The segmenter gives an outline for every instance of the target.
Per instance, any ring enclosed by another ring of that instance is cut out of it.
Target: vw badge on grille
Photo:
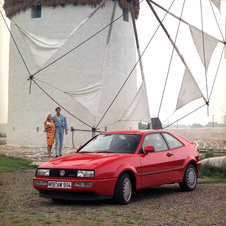
[[[65,175],[65,171],[63,170],[60,171],[60,176],[64,176]]]

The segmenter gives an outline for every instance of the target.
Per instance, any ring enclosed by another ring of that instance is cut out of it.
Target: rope
[[[206,58],[205,47],[205,42],[204,33],[203,18],[203,13],[202,4],[202,0],[200,0],[200,4],[201,18],[202,34],[202,38],[203,50],[204,62],[205,72],[206,84],[207,98],[208,100],[208,87],[207,72]]]
[[[201,18],[202,34],[202,38],[203,50],[204,62],[205,72],[206,88],[206,94],[207,102],[209,103],[208,85],[207,70],[206,60],[205,45],[204,33],[203,24],[203,13],[202,4],[202,0],[200,0],[200,4]],[[209,117],[209,107],[208,107],[209,105],[207,104],[207,114]]]
[[[114,20],[109,24],[105,26],[101,29],[92,35],[76,46],[58,58],[41,69],[33,74],[32,77],[39,73],[40,72],[47,68],[61,59],[81,46],[91,39],[93,38],[100,33],[117,21],[122,17],[123,17],[124,14],[123,14]],[[138,3],[140,3],[144,0],[142,0]]]
[[[73,51],[81,46],[94,37],[100,33],[104,30],[122,17],[123,17],[124,14],[123,14],[117,18],[97,32],[95,33],[91,36],[82,42],[78,45],[73,48],[69,51],[64,54],[63,55],[41,69],[33,74],[30,73],[28,68],[25,62],[21,53],[20,52],[18,47],[17,47],[21,57],[22,58],[25,65],[27,69],[30,76],[29,76],[28,80],[30,80],[30,90],[31,92],[31,87],[32,81],[36,84],[38,88],[39,88],[51,99],[63,109],[79,121],[91,128],[93,127],[89,125],[78,118],[70,112],[67,110],[61,105],[53,98],[40,86],[39,86],[36,81],[35,83],[34,76],[37,74],[53,64],[61,59]],[[15,43],[16,45],[16,43],[11,32],[6,24],[7,27]],[[61,91],[63,91],[55,87],[54,88],[59,90]],[[144,0],[142,0],[138,3],[140,3]],[[14,22],[16,26],[18,25]],[[42,82],[46,84],[48,83]],[[96,127],[97,128],[98,124]],[[127,13],[126,11],[125,13]],[[3,15],[2,16],[3,18]]]
[[[60,89],[52,85],[50,85],[50,84],[43,81],[39,79],[35,78],[36,80],[47,85],[48,86],[52,87],[52,88],[62,92],[63,93],[67,93],[67,92]]]
[[[65,42],[69,41],[74,33],[78,31],[90,18],[92,18],[93,15],[105,4],[107,0],[103,0],[88,16],[70,33],[66,38],[66,41]],[[50,59],[49,58],[47,62],[49,62],[56,54],[59,50],[59,48]],[[65,44],[66,43],[64,43],[61,47]]]
[[[204,104],[201,106],[189,113],[179,119],[178,119],[172,123],[163,128],[164,129],[168,127],[181,120],[193,113],[205,106],[207,104]]]
[[[39,88],[53,101],[63,109],[69,114],[73,117],[75,118],[82,123],[91,128],[93,127],[89,125],[77,117],[66,109],[60,104],[52,97],[35,81],[34,78],[32,80],[38,87]]]
[[[101,67],[99,80],[101,80],[103,76],[103,73],[107,58],[108,49],[108,45],[110,41],[111,35],[113,24],[112,22],[114,21],[115,13],[116,12],[117,0],[115,0],[113,7],[112,13],[111,15],[110,24],[107,37],[106,41],[105,50],[104,48],[104,53],[103,62]]]
[[[221,62],[222,57],[224,52],[224,50],[226,47],[224,46],[221,54],[217,69],[214,80],[210,94],[209,99],[210,100],[212,93],[215,83],[218,73]],[[176,121],[175,121],[172,123],[163,128],[164,129],[179,121],[184,118],[196,111],[203,107],[204,105],[205,107],[205,104],[203,105],[190,113],[181,118]],[[165,121],[163,124],[176,112],[174,111]]]
[[[172,51],[170,60],[168,69],[166,78],[164,86],[162,95],[161,99],[158,113],[157,117],[159,117],[161,108],[162,106],[163,99],[165,94],[165,91],[168,80],[169,74],[171,67],[173,57],[175,49],[175,45],[177,40],[180,26],[181,22],[182,15],[184,10],[185,2],[185,0],[184,0],[181,13],[180,18],[177,29],[176,36],[174,42],[173,49]],[[157,119],[156,121],[156,123],[155,128],[157,124]]]
[[[133,24],[133,28],[136,42],[138,57],[140,57],[141,53],[140,52],[140,48],[138,35],[135,19],[134,10],[130,10],[131,15]],[[146,92],[145,90],[146,94],[147,97],[148,99],[147,90],[145,78],[142,59],[141,57],[139,63],[141,74],[141,75],[145,88],[146,86]],[[150,121],[148,122],[151,128],[151,118],[149,104],[148,106],[148,114],[150,117]],[[130,9],[134,8],[133,7],[133,3],[132,0],[130,0]]]
[[[112,101],[102,117],[98,123],[97,126],[99,125],[109,110],[114,102],[118,96],[122,89],[125,85],[129,78],[132,74],[140,60],[143,56],[148,47],[153,39],[157,32],[160,27],[160,25],[159,25],[152,36],[148,43],[144,49],[141,55],[139,56],[137,61],[129,74],[119,90],[115,97]],[[174,0],[172,4],[171,4],[169,9],[170,9],[175,1],[176,0]],[[165,16],[163,20],[165,19],[166,15]]]
[[[112,24],[122,17],[123,15],[120,16],[109,24],[91,36],[75,47],[60,57],[32,75],[31,74],[29,70],[17,45],[10,30],[7,25],[2,13],[1,14],[2,16],[13,40],[23,61],[24,64],[30,76],[29,75],[29,80],[33,81],[45,94],[67,112],[79,121],[91,128],[93,128],[91,126],[79,119],[71,113],[68,111],[48,94],[47,92],[34,81],[33,77],[40,72],[53,64],[62,58],[67,55],[71,52],[78,48],[89,40],[97,35]],[[103,116],[99,122],[97,126],[98,126],[108,111],[119,94],[129,78],[136,67],[141,58],[152,40],[160,26],[160,24],[157,29],[145,48],[135,65],[132,70],[123,84],[121,88]],[[188,114],[180,119],[178,120],[180,120],[199,109],[204,106],[206,105],[204,103],[204,105]],[[55,88],[61,91],[61,90],[55,87],[53,88]],[[165,16],[169,13],[168,11]],[[170,7],[171,8],[173,2]],[[143,0],[139,1],[142,2]],[[169,124],[167,127],[170,126]],[[149,1],[153,2],[150,0],[149,0]],[[176,0],[172,1],[174,2]],[[219,64],[218,67],[219,69]],[[215,78],[216,80],[216,75]],[[211,92],[212,94],[212,89]]]
[[[114,4],[111,17],[110,22],[111,26],[110,24],[107,38],[106,45],[110,42],[110,40],[112,29],[113,24],[112,23],[114,20],[116,9],[117,4],[117,0],[115,0],[114,3]]]
[[[211,0],[209,0],[209,2],[211,6],[212,11],[215,18],[215,20],[217,24],[219,30],[222,36],[223,41],[224,40],[224,36],[221,29],[217,20],[216,15],[214,11],[213,6],[211,2]]]
[[[187,22],[181,18],[180,18],[172,13],[168,11],[164,8],[152,0],[150,0],[148,1],[155,5],[159,8],[166,12],[175,18],[179,20],[189,26],[194,26],[195,28],[195,26]],[[217,39],[217,40],[223,44],[225,44],[224,41]],[[216,38],[209,34],[208,35],[210,36],[216,39]],[[196,27],[196,29],[200,29],[198,28]]]
[[[91,130],[79,129],[75,129],[73,128],[70,130],[75,131],[88,132],[92,132],[90,133],[94,132]],[[95,132],[102,133],[107,131],[103,131],[95,130]]]
[[[140,58],[140,53],[139,40],[136,26],[135,19],[134,11],[132,10],[130,10],[132,19],[134,32],[136,43],[138,55]],[[140,66],[141,74],[143,82],[144,80],[145,82],[145,79],[143,67],[142,57],[139,62]],[[133,7],[133,3],[132,0],[130,0],[130,9],[134,8]]]
[[[36,80],[45,84],[48,86],[52,87],[52,88],[57,90],[63,93],[64,94],[68,95],[72,100],[73,98],[73,101],[77,102],[78,104],[78,102],[71,94],[70,96],[70,92],[64,91],[56,87],[45,82],[40,80],[40,79],[35,78]],[[87,108],[86,109],[89,111]]]
[[[17,44],[12,34],[12,33],[9,28],[3,15],[1,11],[0,12],[0,13],[8,30],[13,41],[15,45],[22,60],[24,64],[29,75],[31,76],[31,74],[25,61],[23,57]]]
[[[13,21],[14,24],[17,28],[21,35],[22,39],[23,39],[25,44],[26,44],[26,39],[25,41],[24,35],[21,34],[23,33],[22,30],[24,31],[21,27],[17,25],[13,19],[11,19],[11,24]],[[31,50],[28,46],[28,51],[29,51],[31,56],[32,56],[34,63],[35,61],[36,62],[35,59],[34,55],[33,55]],[[37,63],[35,63],[35,65],[38,69],[38,67]]]
[[[224,46],[222,50],[222,51],[218,65],[215,76],[213,84],[211,90],[209,97],[209,101],[210,100],[212,93],[215,83],[218,73],[219,68],[221,63],[221,61],[224,51],[226,47]]]
[[[174,110],[173,113],[171,113],[168,117],[162,124],[165,124],[169,119],[175,112]]]
[[[178,48],[174,42],[173,41],[170,35],[160,19],[159,18],[151,3],[147,0],[146,0],[148,4],[151,9],[157,20],[160,24],[163,30],[171,43],[175,48],[176,51],[181,60],[191,75],[193,76],[183,56],[180,52]],[[202,97],[207,104],[208,102],[204,96],[202,96]]]

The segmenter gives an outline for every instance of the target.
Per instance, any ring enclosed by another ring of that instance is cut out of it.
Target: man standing
[[[68,132],[68,127],[66,118],[65,116],[61,114],[61,109],[62,108],[58,107],[54,110],[56,111],[56,115],[54,115],[52,119],[53,119],[55,126],[56,129],[55,134],[55,152],[56,156],[55,157],[61,156],[62,154],[63,143],[64,129],[65,131],[66,136]]]

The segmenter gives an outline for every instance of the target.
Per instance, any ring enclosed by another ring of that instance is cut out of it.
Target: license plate
[[[48,188],[60,188],[67,189],[71,189],[72,186],[70,185],[73,183],[69,182],[62,182],[52,181],[48,181]]]

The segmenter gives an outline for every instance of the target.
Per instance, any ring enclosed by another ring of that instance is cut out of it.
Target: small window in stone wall
[[[129,13],[128,15],[129,11],[129,10],[125,8],[122,9],[123,13],[123,21],[128,22],[129,22]]]
[[[41,12],[42,6],[40,5],[36,5],[38,6],[32,6],[31,9],[31,18],[41,18]]]

